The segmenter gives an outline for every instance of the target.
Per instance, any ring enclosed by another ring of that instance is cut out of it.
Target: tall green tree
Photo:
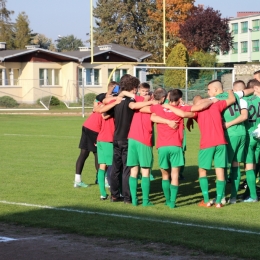
[[[167,67],[187,67],[188,63],[188,53],[186,48],[182,43],[178,43],[172,50],[170,54],[167,59],[166,64]],[[165,72],[164,76],[165,80],[165,84],[166,88],[184,88],[185,86],[186,81],[185,76],[185,70],[177,69],[178,70],[170,69],[166,69]]]
[[[82,41],[83,40],[78,39],[73,35],[67,35],[69,36],[61,37],[55,41],[57,41],[58,42],[56,46],[59,51],[64,52],[69,51],[78,50],[79,47],[83,47],[84,45]]]
[[[21,12],[23,13],[19,13],[18,17],[16,18],[16,22],[14,25],[14,29],[15,35],[14,44],[17,49],[24,49],[26,45],[27,45],[30,43],[31,37],[31,30],[29,27],[29,21],[28,17],[25,12]]]
[[[93,36],[95,46],[105,44],[114,43],[135,49],[149,52],[153,54],[152,60],[158,62],[162,62],[163,52],[163,27],[162,23],[163,19],[161,17],[161,22],[156,21],[153,17],[149,16],[147,12],[155,12],[156,8],[155,1],[149,0],[98,0],[96,6],[93,10],[93,14],[95,18],[96,27],[94,27]]]
[[[0,0],[0,41],[2,42],[6,42],[6,48],[9,49],[13,49],[15,48],[14,43],[14,37],[13,24],[11,21],[11,15],[15,14],[14,13],[14,11],[8,10],[6,7],[6,0]]]

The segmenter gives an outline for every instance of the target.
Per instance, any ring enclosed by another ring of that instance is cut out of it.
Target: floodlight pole
[[[83,76],[82,78],[82,116],[84,119],[84,82],[85,78]],[[85,74],[85,69],[83,71]]]
[[[187,105],[188,99],[188,70],[186,67],[185,72],[186,72],[185,77],[185,89],[186,87],[185,96],[185,102]]]

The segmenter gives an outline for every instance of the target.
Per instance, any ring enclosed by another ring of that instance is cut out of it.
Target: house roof
[[[109,47],[103,49],[102,46],[98,46],[93,48],[93,55],[95,56],[103,54],[108,52],[117,54],[135,60],[139,62],[148,57],[152,55],[151,53],[137,50],[123,46],[116,44],[111,43],[111,44],[106,45],[102,45]],[[74,51],[64,52],[69,55],[78,57],[82,63],[85,59],[87,59],[91,57],[91,49],[84,51]]]
[[[85,59],[87,59],[91,57],[91,50],[82,51],[78,50],[77,51],[59,52],[55,52],[40,48],[33,48],[35,49],[13,50],[1,50],[0,53],[0,61],[4,61],[9,59],[12,58],[36,52],[40,52],[50,54],[48,55],[54,56],[63,60],[70,60],[77,61],[82,63]],[[116,44],[112,44],[95,47],[93,49],[93,55],[95,56],[103,54],[108,52],[120,55],[137,61],[137,62],[141,62],[144,59],[152,55],[151,53],[137,50]]]
[[[7,60],[11,58],[17,57],[32,53],[37,52],[47,53],[52,56],[57,57],[63,60],[71,60],[78,61],[77,57],[70,56],[64,53],[50,51],[45,49],[40,48],[36,48],[34,49],[15,50],[4,50],[0,51],[0,60],[1,62]]]

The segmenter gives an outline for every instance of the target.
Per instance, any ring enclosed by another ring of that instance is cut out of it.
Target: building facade
[[[230,30],[232,33],[233,38],[234,36],[233,43],[233,49],[226,53],[220,53],[217,57],[219,63],[237,63],[256,62],[260,62],[260,52],[259,48],[260,36],[260,12],[238,12],[236,18],[230,18],[229,25]]]

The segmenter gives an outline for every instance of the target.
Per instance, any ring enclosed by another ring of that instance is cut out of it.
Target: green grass
[[[85,119],[80,116],[56,116],[0,115],[0,148],[1,182],[0,201],[30,204],[55,207],[57,210],[20,205],[0,203],[0,221],[40,227],[47,227],[61,230],[65,232],[74,233],[91,236],[104,236],[114,239],[118,237],[143,241],[162,242],[168,244],[177,244],[201,250],[211,254],[223,254],[254,259],[260,259],[258,250],[260,230],[259,217],[260,203],[247,204],[239,203],[218,209],[212,208],[208,209],[198,207],[197,204],[202,198],[197,176],[197,157],[199,145],[199,134],[197,126],[191,133],[187,133],[186,167],[184,174],[185,180],[181,181],[177,201],[178,208],[170,209],[164,205],[164,198],[162,193],[160,173],[158,167],[156,150],[154,151],[155,159],[153,173],[156,178],[151,184],[151,199],[155,206],[146,208],[99,200],[99,191],[98,186],[93,184],[95,180],[94,159],[92,153],[86,162],[82,176],[83,181],[92,185],[85,189],[73,189],[73,184],[75,169],[75,163],[79,153],[78,145],[81,133],[81,125]],[[215,198],[215,180],[214,171],[209,172],[210,197]],[[227,231],[227,228],[257,232],[259,234],[249,234]],[[227,188],[227,197],[231,189],[228,183]],[[70,212],[63,209],[79,210]],[[226,230],[218,230],[217,227],[222,227]]]

